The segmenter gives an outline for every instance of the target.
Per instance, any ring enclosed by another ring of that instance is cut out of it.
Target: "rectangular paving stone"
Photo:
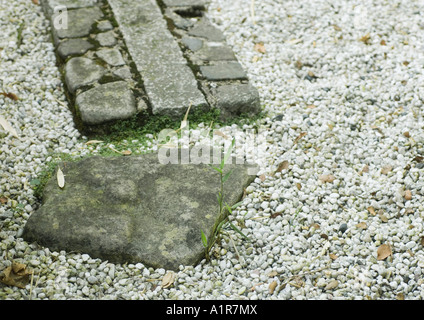
[[[176,40],[169,31],[160,9],[155,1],[147,0],[134,1],[130,0],[108,0],[123,36],[129,52],[141,76],[154,113],[178,117],[182,116],[190,105],[194,108],[206,108],[208,105],[203,94],[198,88],[197,80],[187,63]]]
[[[216,65],[204,66],[200,66],[200,70],[203,76],[208,80],[214,81],[225,80],[230,80],[247,79],[247,75],[241,65],[237,62],[229,62],[227,63],[221,63]]]
[[[49,17],[54,13],[55,7],[64,6],[65,6],[67,10],[79,8],[89,7],[94,6],[98,4],[98,0],[41,0],[41,4],[44,11]]]
[[[205,8],[205,4],[207,3],[203,0],[163,0],[164,5],[168,7],[194,7]]]

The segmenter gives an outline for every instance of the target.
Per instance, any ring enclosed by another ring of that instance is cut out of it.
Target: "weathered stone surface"
[[[206,79],[211,80],[230,80],[243,79],[247,79],[247,76],[241,65],[237,62],[229,62],[227,63],[221,63],[216,65],[204,66],[200,66],[200,70],[202,74]]]
[[[160,164],[157,152],[140,156],[118,157],[92,157],[76,162],[68,162],[59,166],[65,175],[65,185],[63,189],[59,188],[54,174],[45,187],[43,202],[39,209],[31,215],[24,229],[23,238],[29,242],[36,242],[53,250],[62,250],[82,252],[92,256],[118,263],[142,263],[148,266],[177,270],[180,265],[194,265],[203,258],[204,250],[201,239],[201,229],[209,237],[219,217],[219,208],[216,197],[219,190],[219,175],[206,164]],[[224,185],[225,200],[231,205],[239,201],[244,189],[256,177],[248,174],[248,165],[228,164],[225,170],[234,169],[230,178]]]
[[[84,54],[85,53],[89,50],[93,48],[95,46],[86,40],[78,38],[74,38],[76,39],[70,39],[62,41],[58,46],[57,51],[60,57],[65,60],[67,58],[71,56],[75,56]]]
[[[194,25],[194,21],[193,23],[191,20],[184,18],[180,15],[174,12],[173,10],[169,9],[165,9],[165,17],[172,20],[172,22],[175,26],[177,28],[186,30]]]
[[[45,13],[49,16],[53,14],[55,7],[66,6],[67,10],[86,7],[90,7],[95,6],[98,2],[98,0],[41,0],[41,4]]]
[[[164,5],[168,7],[194,7],[205,8],[205,4],[206,4],[204,0],[163,0]]]
[[[216,107],[221,110],[221,116],[225,118],[243,114],[253,115],[259,113],[261,108],[260,105],[260,99],[259,94],[256,88],[249,84],[232,84],[230,85],[222,85],[217,87],[214,91],[214,95],[216,99]]]
[[[69,38],[75,38],[88,36],[93,26],[97,19],[100,19],[103,15],[102,11],[97,7],[88,7],[72,10],[67,10],[67,28],[55,28],[55,20],[58,15],[58,13],[52,15],[51,22],[52,20],[52,27],[53,37],[56,44],[58,43],[58,39]]]
[[[104,21],[99,21],[97,25],[97,29],[101,31],[108,31],[113,29],[113,27],[109,20],[102,20]]]
[[[201,60],[206,61],[237,61],[237,60],[233,52],[229,47],[224,45],[220,46],[215,46],[205,45],[193,55],[192,59],[197,62],[197,61]]]
[[[117,40],[113,31],[114,30],[111,30],[109,31],[97,34],[96,39],[99,43],[100,46],[109,47],[111,47],[117,44]]]
[[[197,81],[187,63],[176,40],[169,31],[160,9],[154,1],[108,0],[123,36],[129,52],[143,80],[145,89],[151,103],[153,114],[168,115],[172,117],[182,117],[190,104],[193,109],[200,108],[204,109],[208,106],[204,95],[198,88]]]
[[[122,79],[131,79],[132,77],[132,75],[129,67],[125,66],[123,67],[122,67],[113,71],[113,75],[114,75]]]
[[[106,69],[90,59],[82,57],[76,57],[71,59],[66,63],[65,70],[65,80],[69,91],[73,94],[75,93],[76,89],[93,83],[101,78],[105,73]]]
[[[79,94],[76,99],[75,105],[81,116],[83,122],[90,125],[101,124],[114,120],[122,120],[127,119],[134,115],[137,111],[134,96],[127,83],[123,81],[119,81],[101,85]]]
[[[189,37],[185,36],[187,37],[183,37],[181,40],[184,46],[188,48],[190,50],[194,52],[195,52],[201,49],[203,45],[203,40],[197,38]]]
[[[225,38],[222,32],[217,28],[210,23],[208,19],[202,18],[204,19],[201,19],[189,30],[188,34],[192,36],[195,36],[204,38],[210,41],[214,41],[219,42],[225,41]]]
[[[96,55],[108,64],[112,66],[118,66],[125,65],[125,62],[119,50],[115,48],[103,48],[105,49],[100,49],[96,51]]]

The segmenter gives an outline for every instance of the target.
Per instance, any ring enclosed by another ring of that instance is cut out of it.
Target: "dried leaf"
[[[102,143],[104,142],[100,140],[91,140],[89,141],[88,141],[84,144],[88,145]]]
[[[270,218],[274,219],[275,218],[278,216],[282,215],[282,213],[281,212],[277,212],[273,214],[271,214]]]
[[[39,0],[32,0],[32,3],[36,5],[39,5]]]
[[[356,227],[362,229],[367,229],[367,224],[365,222],[361,222],[357,224]]]
[[[333,27],[336,31],[341,31],[342,30],[338,25],[334,24]]]
[[[386,41],[385,40],[381,40],[380,43],[380,45],[386,45]]]
[[[330,290],[335,289],[338,285],[339,284],[337,280],[332,280],[331,282],[326,285],[325,290]]]
[[[411,200],[412,198],[412,194],[411,190],[406,190],[405,193],[404,198],[407,200]]]
[[[295,64],[296,68],[301,69],[303,66],[302,62],[298,60],[295,62]]]
[[[187,125],[187,121],[188,115],[192,105],[190,104],[187,110],[182,122],[181,123],[180,130],[184,129]]]
[[[423,247],[424,245],[424,236],[422,237],[421,238],[420,242]]]
[[[381,221],[386,223],[388,222],[388,218],[387,217],[382,210],[379,210],[379,216],[381,220]]]
[[[15,101],[19,100],[18,96],[16,94],[12,93],[8,92],[10,93],[0,92],[0,94],[6,97]]]
[[[265,174],[261,174],[259,177],[262,182],[265,181],[266,177]]]
[[[302,186],[300,183],[296,183],[296,186],[298,190],[301,190]]]
[[[392,167],[391,165],[387,165],[385,166],[381,169],[381,173],[387,175],[391,170],[392,172]]]
[[[161,285],[163,289],[164,288],[167,288],[171,286],[174,283],[176,275],[175,276],[175,272],[171,271],[170,271],[163,277]]]
[[[256,51],[263,54],[266,52],[264,45],[264,43],[262,42],[258,42],[260,43],[255,44],[254,49]]]
[[[0,197],[0,203],[3,204],[7,203],[8,199],[5,197]]]
[[[410,138],[410,133],[407,131],[403,133],[404,136],[408,138]]]
[[[303,137],[307,134],[306,132],[302,132],[294,141],[293,144],[295,144]]]
[[[371,215],[375,216],[376,214],[375,209],[371,206],[366,209],[370,212]]]
[[[275,289],[277,285],[277,280],[276,282],[275,280],[271,282],[269,286],[269,293],[272,294],[273,294]]]
[[[131,150],[127,150],[120,152],[125,156],[131,155],[132,154]]]
[[[57,174],[57,178],[58,186],[61,188],[63,188],[65,184],[65,180],[64,175],[61,169],[59,168],[58,167]]]
[[[329,256],[332,260],[335,260],[339,257],[337,255],[330,253]]]
[[[329,174],[327,175],[321,175],[318,179],[324,183],[332,183],[335,179],[334,175]]]
[[[276,276],[278,273],[278,272],[274,270],[270,272],[267,274],[267,276],[272,277]]]
[[[229,139],[229,136],[226,135],[222,132],[218,130],[214,130],[214,132],[212,132],[216,135],[223,137],[225,139]]]
[[[15,137],[18,138],[19,138],[16,131],[9,123],[4,117],[0,116],[0,124],[4,129],[5,130]]]
[[[392,255],[392,253],[391,246],[387,244],[382,244],[377,250],[377,260],[383,260]]]
[[[424,157],[421,156],[417,156],[413,158],[413,161],[420,163],[424,160]]]
[[[364,42],[365,44],[369,44],[369,42],[370,38],[371,38],[369,33],[365,35],[360,38],[360,41]]]
[[[29,283],[30,277],[32,274],[32,272],[27,270],[25,264],[17,263],[12,261],[12,265],[3,270],[3,274],[0,275],[0,282],[5,283],[3,284],[14,286],[21,288],[25,288],[25,286]]]
[[[396,295],[396,300],[405,300],[404,295],[403,293],[400,293]]]
[[[308,105],[307,107],[308,109],[312,109],[316,108],[316,105],[312,104],[313,105]]]
[[[285,160],[281,163],[280,163],[276,171],[277,172],[281,172],[283,170],[287,169],[289,166],[289,162],[286,160]]]
[[[359,173],[361,176],[364,172],[365,173],[369,172],[369,166],[367,165],[365,165]]]

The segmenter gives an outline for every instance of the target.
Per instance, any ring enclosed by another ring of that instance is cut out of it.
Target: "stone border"
[[[254,115],[261,111],[258,90],[250,85],[246,74],[231,49],[226,43],[223,33],[209,22],[204,13],[206,5],[203,0],[158,0],[158,4],[153,1],[140,0],[136,1],[118,0],[42,0],[41,4],[46,15],[51,22],[52,38],[66,85],[68,99],[74,112],[77,126],[88,130],[116,121],[129,119],[140,113],[166,115],[176,118],[182,118],[189,106],[203,110],[217,108],[221,110],[221,118],[225,119],[242,114]],[[64,29],[64,11],[66,14],[67,25]]]

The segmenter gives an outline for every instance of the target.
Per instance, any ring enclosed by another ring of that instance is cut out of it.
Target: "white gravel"
[[[27,285],[25,289],[0,284],[0,299],[346,299],[424,299],[424,253],[423,249],[424,185],[424,127],[422,109],[424,94],[424,4],[420,1],[281,1],[211,0],[208,15],[225,33],[229,43],[260,93],[267,118],[253,126],[220,128],[227,136],[242,135],[256,126],[259,130],[257,140],[259,151],[251,153],[262,169],[258,177],[246,191],[246,197],[232,219],[252,241],[246,241],[230,229],[223,231],[221,244],[215,246],[212,260],[193,267],[181,266],[171,287],[164,289],[160,285],[168,270],[147,268],[141,264],[114,264],[82,254],[51,251],[26,242],[19,236],[27,218],[38,205],[28,182],[38,174],[52,151],[80,155],[95,152],[95,147],[86,145],[74,126],[72,116],[68,109],[48,32],[47,23],[39,7],[26,0],[15,0],[13,7],[6,1],[0,0],[0,24],[2,31],[0,42],[0,91],[15,93],[21,100],[15,101],[0,95],[0,113],[16,130],[20,140],[0,128],[0,196],[8,200],[0,206],[0,271],[9,266],[12,260],[26,264],[34,273],[33,286]],[[384,260],[378,260],[377,251],[382,244],[390,244],[392,254]],[[17,28],[24,20],[22,44],[17,50]],[[287,161],[288,167],[274,173],[282,161]]]

